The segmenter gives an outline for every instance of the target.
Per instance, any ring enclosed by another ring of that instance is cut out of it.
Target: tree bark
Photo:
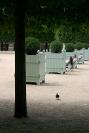
[[[19,0],[16,0],[15,16],[15,112],[14,117],[20,118],[23,117],[27,117],[27,112],[26,97],[26,78],[25,63],[25,15],[24,4],[24,0],[23,1]]]
[[[3,41],[1,41],[1,51],[3,51]]]

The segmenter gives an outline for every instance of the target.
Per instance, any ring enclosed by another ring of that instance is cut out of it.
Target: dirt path
[[[16,119],[13,117],[14,113],[14,54],[0,54],[0,133],[89,133],[89,62],[84,62],[86,63],[82,65],[78,65],[78,68],[72,71],[70,71],[63,75],[57,74],[47,74],[46,77],[46,83],[39,86],[37,85],[27,85],[27,100],[28,114],[28,118],[26,119]],[[57,92],[59,92],[61,100],[56,100],[55,96]]]

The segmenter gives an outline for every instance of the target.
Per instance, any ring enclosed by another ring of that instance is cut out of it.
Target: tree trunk
[[[24,0],[21,3],[21,0],[16,0],[15,18],[15,112],[14,116],[18,118],[25,117],[27,117],[27,113],[26,98],[26,78],[25,63],[25,17],[24,2],[23,2]]]
[[[3,41],[1,41],[1,51],[3,51]]]

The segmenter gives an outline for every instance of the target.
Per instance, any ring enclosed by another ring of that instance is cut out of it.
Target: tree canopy
[[[74,0],[76,1],[70,0],[44,0],[26,0],[25,4],[26,12],[25,25],[26,23],[26,36],[34,36],[39,38],[40,35],[41,42],[42,41],[47,40],[51,41],[55,36],[57,34],[56,31],[58,32],[58,29],[61,30],[63,37],[64,39],[64,33],[66,37],[67,39],[68,37],[68,35],[66,36],[67,32],[67,30],[65,34],[65,29],[69,30],[69,34],[73,33],[71,36],[73,37],[69,39],[69,41],[74,38],[75,34],[82,38],[82,34],[84,33],[85,37],[87,32],[89,36],[89,27],[88,29],[89,24],[87,24],[89,20],[89,10],[88,6],[89,2],[88,0]],[[8,39],[8,35],[11,40],[14,38],[14,14],[15,4],[15,0],[1,0],[0,5],[0,38],[2,38],[2,36],[6,36]],[[79,28],[84,27],[85,24],[86,30],[85,30],[82,28],[81,36],[80,33],[81,29]],[[58,36],[60,37],[59,34]],[[69,26],[70,24],[70,28]]]

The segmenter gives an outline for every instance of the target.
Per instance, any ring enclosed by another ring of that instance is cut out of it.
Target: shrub
[[[82,44],[83,48],[87,49],[88,47],[89,49],[89,44],[85,42],[83,43]]]
[[[25,42],[26,44],[26,54],[31,55],[36,55],[38,50],[40,49],[40,43],[38,39],[33,37],[27,37]]]
[[[84,43],[84,47],[85,49],[89,48],[89,43]]]
[[[74,45],[77,47],[75,48],[79,50],[83,48],[87,49],[89,46],[89,44],[85,42],[78,42]]]
[[[50,44],[51,52],[56,53],[57,53],[61,52],[62,48],[62,43],[60,41],[56,40],[52,41]]]
[[[75,48],[79,50],[83,48],[84,48],[84,44],[80,42],[78,42],[75,44]]]
[[[66,43],[65,46],[67,52],[73,52],[75,48],[75,47],[74,43]]]

